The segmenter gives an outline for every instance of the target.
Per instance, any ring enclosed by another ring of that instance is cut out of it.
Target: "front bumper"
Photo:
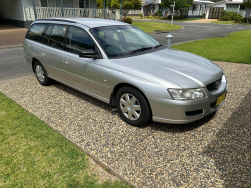
[[[215,102],[218,97],[227,92],[228,88],[227,80],[226,82],[222,82],[220,86],[217,90],[215,90],[208,92],[207,88],[203,88],[207,96],[205,98],[194,100],[188,100],[184,101],[165,99],[151,97],[147,97],[151,107],[152,111],[152,120],[156,122],[166,123],[179,124],[183,124],[195,121],[201,119],[215,111],[223,104],[224,100],[216,107],[215,106]]]

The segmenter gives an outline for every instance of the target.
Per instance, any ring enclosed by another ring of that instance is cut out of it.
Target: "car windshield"
[[[143,51],[152,50],[157,48],[161,46],[157,41],[147,34],[139,29],[133,26],[127,25],[129,26],[110,26],[94,28],[90,29],[90,31],[105,51],[109,58],[121,57],[123,56],[130,55],[142,52]]]

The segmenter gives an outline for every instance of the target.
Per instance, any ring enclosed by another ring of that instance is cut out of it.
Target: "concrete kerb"
[[[10,45],[0,46],[0,49],[7,49],[12,48],[23,47],[23,44],[18,44],[14,45]]]

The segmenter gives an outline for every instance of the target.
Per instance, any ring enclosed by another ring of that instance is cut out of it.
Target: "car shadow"
[[[95,98],[88,95],[77,90],[63,84],[54,80],[53,81],[51,85],[52,86],[63,91],[64,92],[68,93],[69,95],[73,95],[73,96],[78,98],[84,101],[97,106],[98,107],[107,111],[108,112],[112,113],[112,112],[109,105],[106,103]]]
[[[202,154],[213,159],[216,167],[221,173],[221,178],[224,182],[224,187],[251,187],[251,89],[249,92],[236,110],[233,112],[231,116],[227,121],[222,127],[216,135],[214,140],[212,141],[204,151]]]

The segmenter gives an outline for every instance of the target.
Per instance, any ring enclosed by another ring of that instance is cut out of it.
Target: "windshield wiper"
[[[152,48],[154,48],[155,49],[159,47],[162,47],[164,45],[158,45]]]
[[[137,52],[140,52],[145,50],[152,49],[152,47],[147,47],[143,48],[132,51],[130,52],[133,54]]]

